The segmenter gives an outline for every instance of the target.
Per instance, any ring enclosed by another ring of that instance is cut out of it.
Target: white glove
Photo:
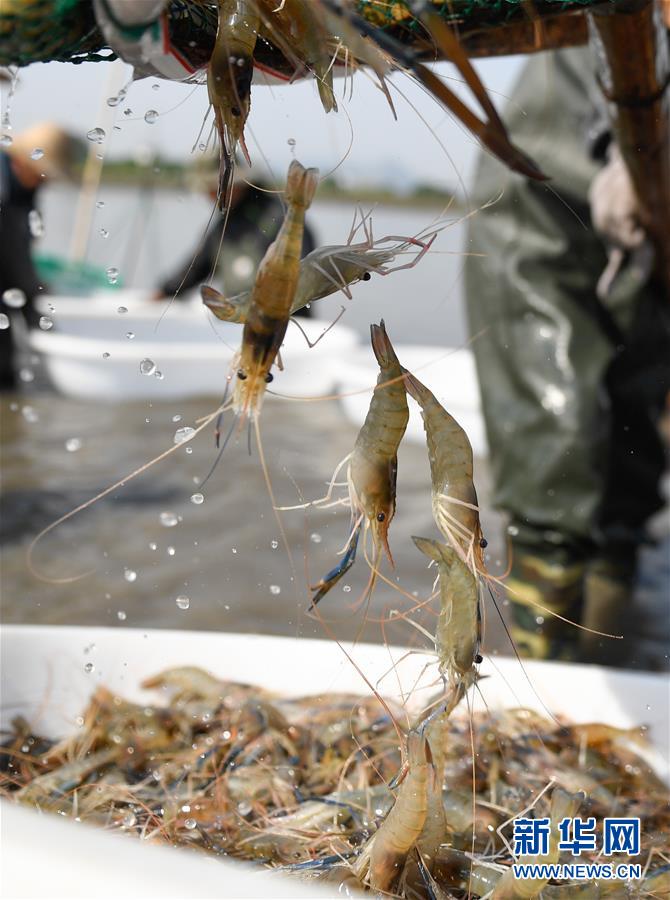
[[[613,145],[609,155],[609,160],[592,181],[588,194],[593,226],[607,242],[626,250],[633,250],[645,240],[645,233],[639,221],[637,200],[630,177],[617,146]]]
[[[592,180],[588,194],[592,224],[603,239],[608,249],[608,263],[598,282],[596,291],[600,299],[606,298],[627,255],[641,256],[645,262],[644,269],[648,268],[653,254],[646,252],[645,244],[648,237],[639,220],[638,203],[630,176],[617,146],[613,144],[606,164]]]

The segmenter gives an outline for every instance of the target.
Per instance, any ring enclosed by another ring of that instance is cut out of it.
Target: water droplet
[[[17,288],[11,288],[4,291],[2,298],[3,302],[9,307],[15,309],[23,307],[26,302],[26,296],[24,292]]]
[[[117,613],[117,619],[120,621],[124,621],[127,619],[127,615],[125,611],[123,610],[118,610]]]
[[[172,422],[177,423],[181,421],[183,415],[177,414],[172,417]]]
[[[154,373],[154,377],[159,380],[163,380],[164,378],[163,372],[157,369]]]
[[[269,588],[271,594],[273,595],[277,595],[281,593],[281,587],[278,585],[270,585]]]
[[[271,543],[271,547],[274,551],[275,550],[279,547],[279,542],[276,540],[272,540]]]
[[[141,360],[139,368],[142,375],[149,376],[153,374],[156,370],[156,364],[151,358],[145,358]]]
[[[122,315],[127,313],[128,311],[127,307],[123,306],[119,306],[117,309],[117,313]]]
[[[156,91],[160,89],[160,85],[159,83],[155,83],[153,84],[152,85],[152,90]]]
[[[5,148],[11,146],[13,140],[11,136],[5,133],[0,139],[0,146]]]
[[[135,582],[137,578],[137,572],[131,569],[124,569],[124,577],[126,581],[130,583]]]
[[[190,605],[190,598],[185,595],[181,595],[176,598],[175,602],[177,606],[180,610],[185,610],[189,609]]]
[[[86,135],[87,139],[92,142],[96,143],[101,144],[106,136],[105,131],[101,128],[97,127],[88,131]]]
[[[175,548],[172,546],[168,546],[167,549],[167,554],[170,556],[174,556],[176,552]]]
[[[131,331],[127,331],[125,337],[126,335],[126,339],[130,340],[134,340],[135,336],[135,333]]]
[[[116,96],[112,96],[107,98],[106,102],[108,106],[113,108],[119,105],[121,101],[122,97],[118,95]]]
[[[44,150],[40,148],[35,148],[30,154],[31,159],[36,161],[42,159],[44,156]]]
[[[184,821],[184,825],[188,830],[192,830],[196,828],[197,824],[196,820],[192,818],[189,818]]]
[[[0,330],[7,330],[10,326],[10,321],[8,316],[4,313],[0,313]]]
[[[33,371],[29,368],[21,368],[19,371],[19,378],[22,382],[27,383],[34,381],[35,375]]]
[[[179,521],[178,516],[174,512],[170,511],[164,511],[160,513],[159,517],[161,524],[165,527],[173,527],[177,525]]]
[[[287,141],[288,146],[291,147],[295,147],[296,145],[296,139],[292,138],[289,138]]]
[[[145,113],[144,118],[145,122],[149,124],[153,124],[158,118],[159,114],[156,110],[150,109]]]
[[[123,827],[129,828],[133,827],[136,823],[136,816],[132,811],[128,811],[123,817],[122,822]]]
[[[179,444],[190,438],[193,433],[196,430],[189,426],[182,426],[176,430],[175,434],[173,439],[175,444]]]
[[[109,236],[109,232],[108,230],[104,228],[100,228],[99,230],[99,234],[103,239],[107,239]],[[113,281],[110,280],[110,283],[115,283],[116,279]],[[118,271],[117,273],[117,278],[118,276]],[[109,269],[106,271],[109,272]],[[108,275],[108,279],[109,281],[109,277]]]
[[[84,666],[84,671],[87,673],[91,673],[94,671],[94,667],[93,663],[89,662],[87,662]]]
[[[101,209],[104,208],[105,204],[105,202],[101,200],[97,200],[99,201],[96,201],[95,206],[97,209]]]
[[[107,279],[110,284],[116,284],[118,280],[119,274],[118,268],[114,267],[108,267],[106,270],[106,275]]]
[[[102,357],[104,359],[109,359],[111,354],[108,352],[103,352]]]
[[[36,210],[31,210],[28,215],[28,219],[29,229],[32,237],[37,238],[44,236],[45,231],[41,214]]]
[[[150,542],[148,546],[152,551],[156,551],[157,550],[157,546],[156,542]]]
[[[196,505],[201,505],[204,501],[204,495],[201,493],[194,493],[190,498],[192,503]]]
[[[132,109],[128,108],[127,108],[123,110],[123,115],[127,117],[132,115]]]
[[[187,446],[184,451],[188,454],[192,454],[193,453],[193,449],[191,446]]]
[[[65,447],[68,452],[75,452],[82,448],[82,442],[80,438],[76,437],[72,437],[65,441]]]
[[[41,316],[38,323],[41,330],[47,331],[53,327],[53,321],[50,317],[46,316]]]
[[[320,534],[316,533],[311,533],[310,538],[311,542],[318,544],[322,542],[322,537]]]
[[[238,804],[237,808],[238,812],[242,816],[246,816],[250,814],[252,810],[252,805],[245,801],[243,801]]]
[[[350,585],[344,585],[342,589],[343,591],[343,592],[347,593],[351,592],[352,589]]]

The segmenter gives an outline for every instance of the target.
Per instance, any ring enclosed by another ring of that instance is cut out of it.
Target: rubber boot
[[[554,547],[532,547],[513,543],[513,562],[510,574],[505,582],[512,611],[512,636],[521,655],[534,658],[573,661],[578,658],[578,629],[551,614],[552,612],[576,622],[580,621],[583,602],[583,588],[585,565],[584,560],[577,560],[564,550]]]
[[[619,667],[625,666],[629,653],[631,641],[626,639],[631,619],[635,567],[634,562],[626,561],[619,563],[604,559],[598,559],[591,564],[585,578],[585,594],[583,615],[581,624],[587,628],[607,634],[620,635],[620,640],[580,630],[579,647],[580,662]]]

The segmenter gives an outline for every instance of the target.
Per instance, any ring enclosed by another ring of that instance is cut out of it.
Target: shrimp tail
[[[457,557],[457,555],[454,550],[436,540],[412,535],[412,539],[417,548],[428,557],[436,562],[445,564],[449,567]]]
[[[286,199],[288,204],[306,209],[311,205],[319,182],[319,171],[315,168],[305,168],[298,160],[293,160],[288,171],[286,190]]]
[[[371,344],[377,361],[381,370],[386,370],[393,365],[400,365],[390,340],[386,332],[384,320],[382,318],[379,325],[371,324],[370,328],[371,332]]]

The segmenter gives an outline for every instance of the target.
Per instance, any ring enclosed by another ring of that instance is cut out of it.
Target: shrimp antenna
[[[32,560],[36,546],[46,535],[78,513],[86,509],[104,497],[122,487],[154,465],[180,449],[208,426],[219,415],[219,408],[212,413],[204,417],[196,429],[184,440],[172,446],[91,498],[57,519],[41,530],[31,542],[26,553],[26,560],[28,569],[33,576],[42,581],[53,584],[63,584],[75,582],[91,574],[94,570],[89,570],[76,576],[52,579],[41,574],[34,566]]]
[[[204,479],[199,484],[199,488],[204,487],[212,476],[218,465],[228,444],[237,423],[235,418],[231,424],[231,425],[211,467]]]
[[[530,687],[534,695],[550,718],[560,728],[564,727],[548,708],[535,688],[519,653],[513,638],[506,623],[492,590],[487,582],[487,587],[495,608],[504,630],[508,638],[514,654],[520,666],[524,676]]]

